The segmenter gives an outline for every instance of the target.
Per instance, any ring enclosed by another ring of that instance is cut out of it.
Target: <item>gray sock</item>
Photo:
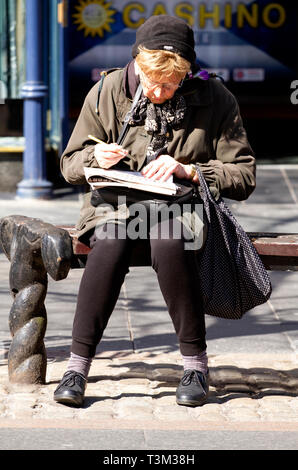
[[[93,358],[86,358],[75,354],[71,352],[70,358],[68,362],[67,371],[73,370],[81,374],[86,378],[88,377],[89,372],[92,361]]]
[[[206,374],[208,370],[208,357],[205,349],[204,351],[200,353],[197,355],[190,356],[186,356],[182,355],[184,370],[191,369],[199,370],[205,374]]]

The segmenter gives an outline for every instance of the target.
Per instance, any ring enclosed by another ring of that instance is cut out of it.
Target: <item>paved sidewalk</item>
[[[181,407],[175,404],[175,391],[182,373],[182,367],[175,334],[159,289],[154,272],[149,268],[133,268],[127,277],[118,302],[91,368],[84,406],[80,410],[57,404],[52,400],[53,392],[65,370],[71,341],[71,327],[82,270],[72,270],[66,280],[56,282],[49,279],[47,300],[48,324],[45,344],[48,356],[47,383],[43,386],[24,386],[9,384],[7,377],[7,355],[10,339],[7,319],[11,303],[8,278],[9,264],[4,255],[0,254],[0,406],[0,449],[190,449],[298,449],[298,377],[297,356],[298,272],[272,272],[273,292],[270,301],[246,314],[240,322],[207,317],[207,337],[211,382],[210,396],[207,404],[198,408]],[[260,231],[298,232],[298,168],[262,168],[258,170],[259,187],[247,202],[239,203],[229,202],[233,211],[247,231]],[[76,194],[51,201],[16,201],[8,197],[0,199],[0,216],[15,214],[36,216],[53,223],[75,223],[80,203]]]

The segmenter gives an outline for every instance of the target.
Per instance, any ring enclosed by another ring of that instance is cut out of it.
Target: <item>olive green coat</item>
[[[181,130],[173,130],[173,134],[168,146],[168,154],[184,164],[199,163],[202,172],[215,198],[220,195],[226,198],[241,200],[247,199],[255,187],[255,160],[242,123],[237,102],[235,98],[220,81],[211,78],[207,81],[193,79],[189,88],[179,90],[186,100],[187,109]],[[96,112],[96,105],[98,93],[98,83],[91,89],[85,100],[79,117],[67,146],[61,158],[61,170],[66,181],[72,184],[86,184],[83,167],[98,167],[94,154],[94,145],[87,136],[91,134],[108,143],[116,142],[125,117],[132,104],[125,94],[122,86],[123,68],[106,75],[100,96],[98,116]],[[143,126],[130,127],[122,146],[129,151],[129,156],[124,160],[130,169],[140,170],[145,162],[146,150],[152,136],[146,133]],[[77,227],[81,235],[94,227],[102,216],[101,208],[94,208],[90,203],[90,192],[84,196],[84,201]]]

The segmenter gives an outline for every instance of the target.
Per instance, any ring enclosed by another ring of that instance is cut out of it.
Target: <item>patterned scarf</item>
[[[184,118],[186,110],[186,105],[184,97],[180,95],[174,95],[173,98],[160,105],[158,104],[154,104],[146,97],[141,98],[132,112],[128,117],[130,126],[144,125],[145,130],[152,135],[152,140],[148,147],[146,157],[146,163],[148,163],[167,151],[168,142],[172,135],[172,129],[178,129]]]

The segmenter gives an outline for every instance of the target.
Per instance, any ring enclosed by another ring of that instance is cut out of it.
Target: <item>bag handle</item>
[[[141,83],[140,83],[135,94],[131,109],[130,110],[125,117],[124,122],[124,124],[117,140],[117,144],[121,145],[127,133],[129,125],[129,119],[132,112],[136,106],[138,102],[142,92],[142,87]]]
[[[200,183],[199,187],[201,190],[201,195],[202,199],[207,200],[213,199],[210,190],[204,177],[200,169],[198,164],[197,163],[196,168],[197,174],[199,179],[199,183]]]
[[[125,117],[124,122],[124,124],[120,132],[117,142],[120,146],[123,141],[125,137],[128,130],[129,123],[129,119],[130,115],[135,107],[142,93],[142,88],[141,83],[140,83],[135,94],[131,109],[130,110]],[[107,74],[118,69],[112,69],[107,72],[102,73],[102,76],[100,80],[99,85],[95,110],[96,114],[99,115],[99,103],[100,95],[103,85],[104,80]]]

